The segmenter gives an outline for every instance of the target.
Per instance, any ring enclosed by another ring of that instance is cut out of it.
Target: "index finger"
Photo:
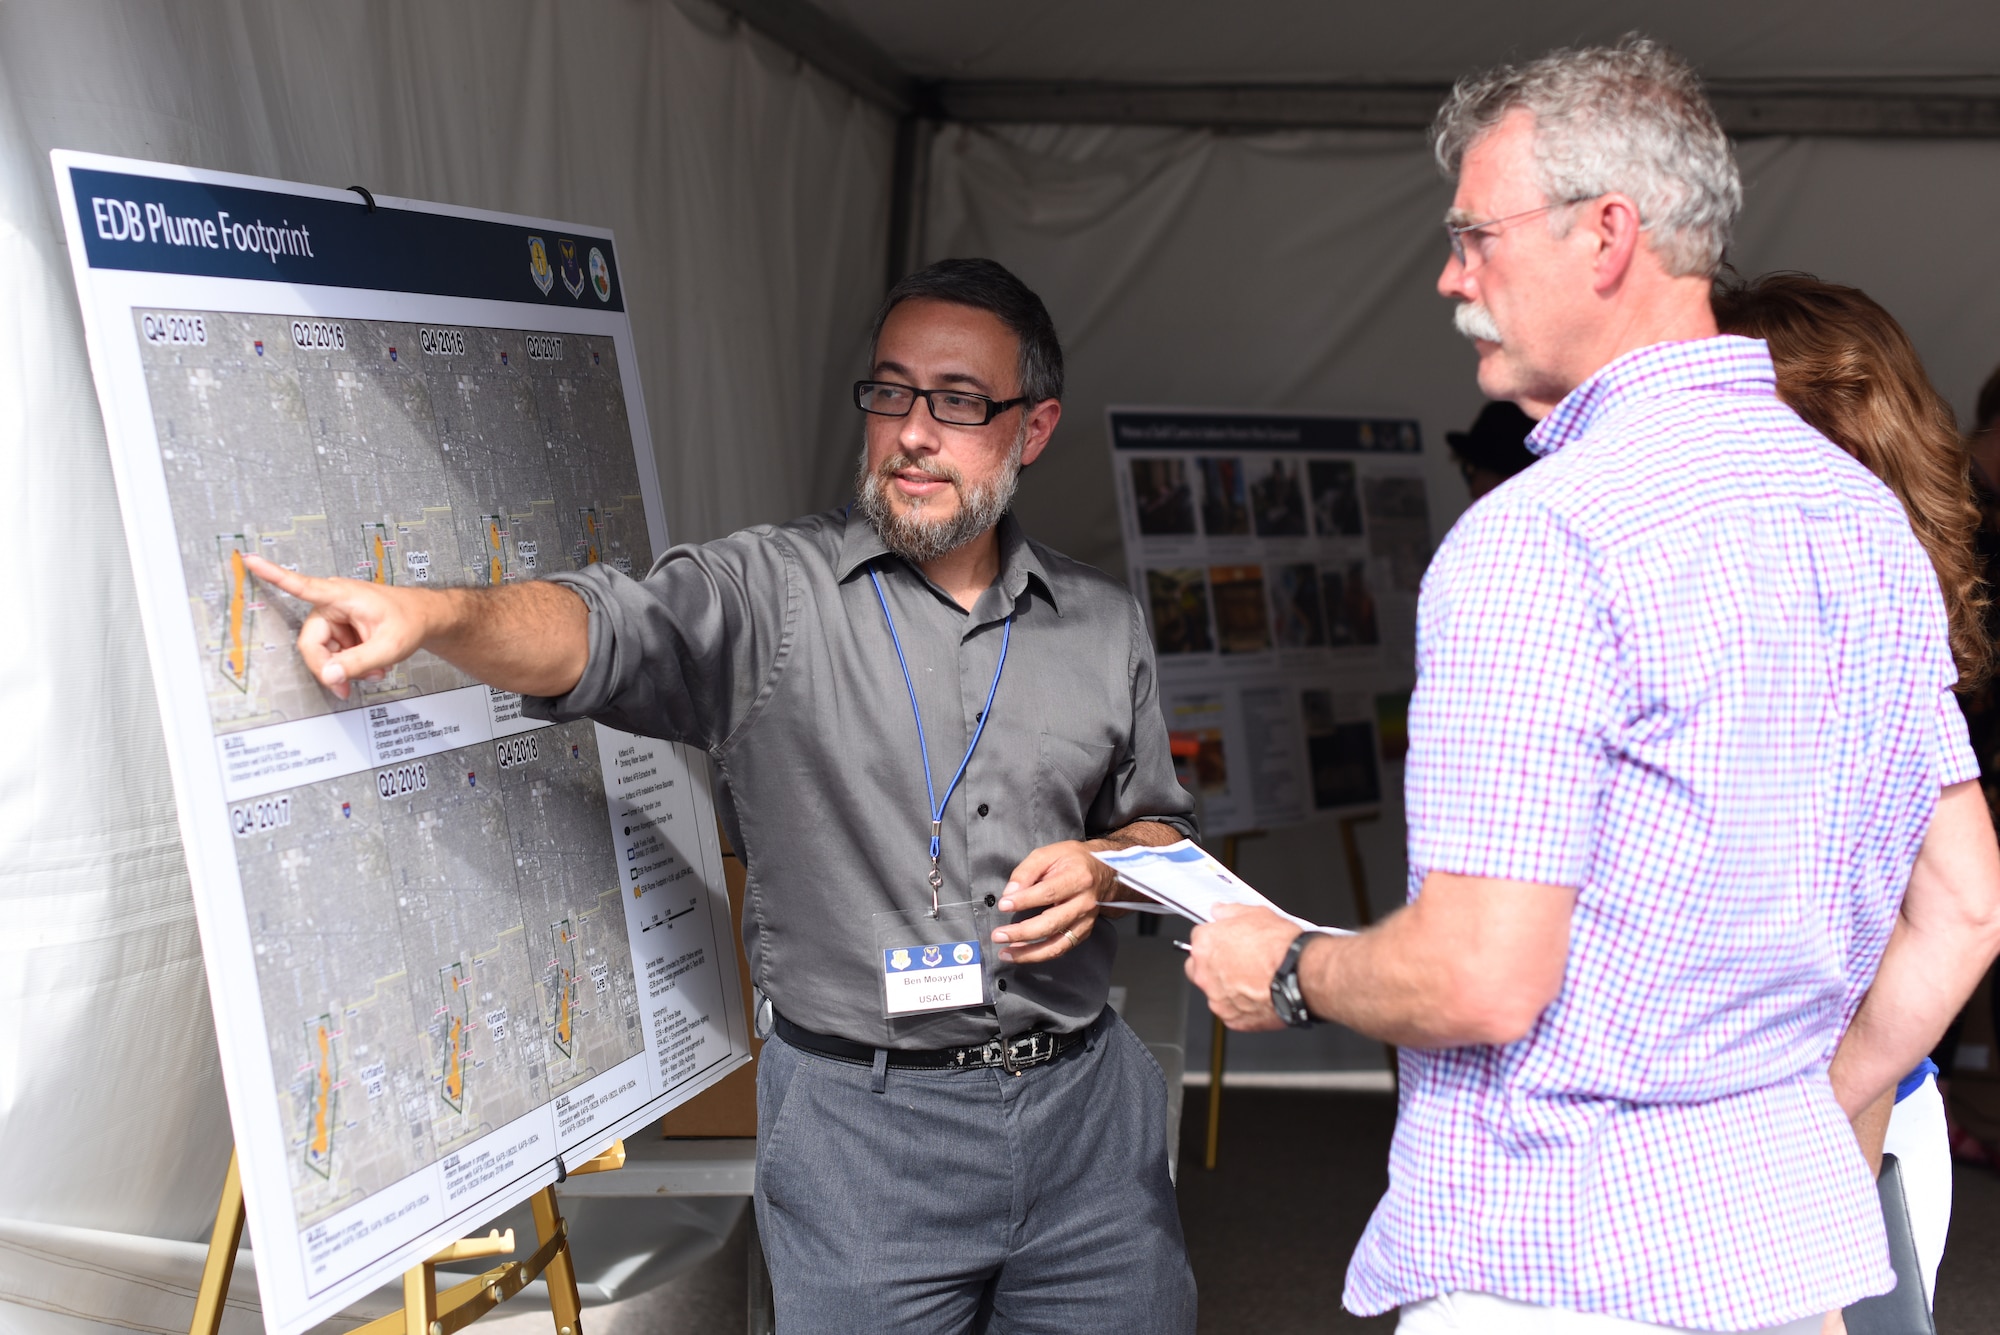
[[[242,556],[243,565],[258,579],[302,600],[318,605],[331,601],[333,597],[332,581],[304,575],[281,567],[263,557],[245,552]]]
[[[1093,887],[1094,879],[1087,868],[1071,864],[1059,858],[1040,868],[1032,880],[1011,879],[1003,891],[1000,907],[1003,911],[1023,910],[1040,907],[1067,899]]]
[[[1048,873],[1049,869],[1070,850],[1070,846],[1064,842],[1039,846],[1034,849],[1010,872],[1007,883],[1009,895],[1036,884]]]

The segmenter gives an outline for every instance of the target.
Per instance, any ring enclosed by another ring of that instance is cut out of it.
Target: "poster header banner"
[[[1383,419],[1266,413],[1157,410],[1112,408],[1109,412],[1112,445],[1115,450],[1153,452],[1185,450],[1220,451],[1419,454],[1421,450],[1417,422],[1405,419]]]
[[[149,272],[495,300],[528,304],[624,311],[623,294],[613,243],[607,235],[368,203],[357,194],[342,199],[78,167],[69,171],[88,264],[93,269]]]

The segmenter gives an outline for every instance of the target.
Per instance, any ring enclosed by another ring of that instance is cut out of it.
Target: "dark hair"
[[[1951,409],[1932,385],[1907,334],[1884,308],[1858,289],[1828,283],[1806,273],[1778,271],[1745,284],[1719,285],[1714,294],[1714,312],[1722,331],[1766,340],[1773,360],[1779,397],[1808,423],[1878,476],[1897,496],[1938,577],[1948,613],[1951,646],[1959,672],[1959,692],[1981,684],[1991,672],[1994,648],[1984,632],[1985,595],[1975,543],[1981,518],[1971,490],[1968,458]]]
[[[1052,321],[1042,300],[1005,267],[986,258],[953,258],[941,260],[903,278],[889,291],[876,315],[871,332],[871,358],[888,315],[901,303],[914,299],[937,300],[992,312],[1016,334],[1019,347],[1019,393],[1032,403],[1061,398],[1064,378],[1063,356]]]
[[[1984,431],[2000,423],[2000,366],[1996,368],[1980,389],[1976,402],[1974,428],[1975,433]]]
[[[1446,432],[1446,441],[1452,453],[1466,466],[1491,472],[1504,479],[1518,475],[1538,460],[1524,442],[1536,423],[1515,404],[1508,401],[1493,401],[1484,406],[1468,432]]]

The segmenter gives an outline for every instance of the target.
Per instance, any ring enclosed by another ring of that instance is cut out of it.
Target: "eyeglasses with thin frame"
[[[854,383],[855,405],[865,413],[898,418],[909,416],[919,398],[924,400],[933,419],[941,423],[957,426],[984,426],[1005,411],[1030,402],[1026,396],[1000,400],[957,390],[923,390],[904,384],[863,380]]]
[[[1513,222],[1581,202],[1588,197],[1580,197],[1547,203],[1541,206],[1497,218],[1458,225],[1444,224],[1452,256],[1463,267],[1469,267],[1468,252],[1464,239],[1470,234],[1503,228]],[[1482,249],[1479,256],[1482,261],[1486,258]]]

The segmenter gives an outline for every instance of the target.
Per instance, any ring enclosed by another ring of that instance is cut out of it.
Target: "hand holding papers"
[[[1279,964],[1295,961],[1303,933],[1354,935],[1340,929],[1322,927],[1281,909],[1192,842],[1185,840],[1162,847],[1138,847],[1092,854],[1115,870],[1121,882],[1151,896],[1157,904],[1123,903],[1103,906],[1176,913],[1205,925],[1194,930],[1192,943],[1175,943],[1190,951],[1186,974],[1209,998],[1211,1010],[1230,1028],[1250,1030],[1279,1029],[1286,1021],[1274,1007]],[[1248,961],[1219,974],[1216,967],[1216,945],[1226,940],[1225,955],[1248,955]],[[1294,993],[1291,1001],[1301,1016],[1307,1016],[1303,995]],[[1264,909],[1270,916],[1230,911]],[[1309,1016],[1294,1023],[1311,1023]]]
[[[1268,908],[1302,929],[1348,935],[1340,929],[1324,928],[1282,910],[1189,839],[1169,845],[1094,852],[1094,856],[1115,870],[1121,882],[1151,897],[1156,903],[1120,902],[1102,907],[1176,913],[1197,922],[1214,922],[1218,905],[1228,904]]]

